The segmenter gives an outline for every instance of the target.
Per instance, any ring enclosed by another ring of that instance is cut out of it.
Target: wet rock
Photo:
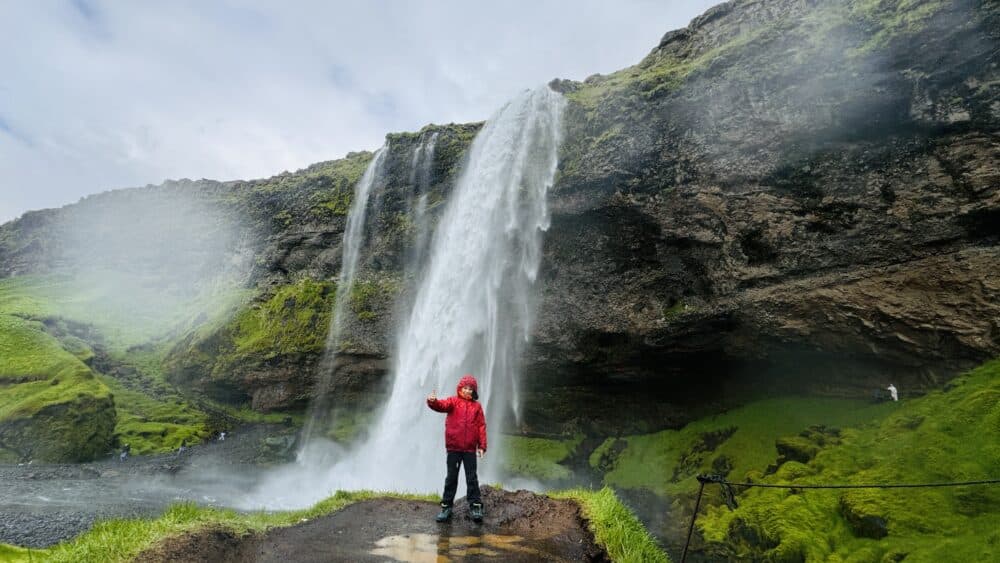
[[[848,493],[841,496],[839,506],[840,512],[847,522],[853,534],[858,537],[877,539],[888,536],[888,518],[878,510],[878,503],[872,503],[867,495],[861,494]]]

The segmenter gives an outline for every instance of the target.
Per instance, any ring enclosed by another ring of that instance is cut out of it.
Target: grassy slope
[[[40,323],[0,312],[0,438],[9,449],[24,452],[30,449],[32,457],[48,460],[71,459],[91,459],[103,453],[110,439],[110,425],[114,424],[110,390],[95,378],[91,370],[76,357],[63,349],[57,341],[43,331]],[[81,413],[93,413],[95,418],[76,421]],[[4,454],[1,448],[0,453],[10,461],[11,451]]]
[[[1000,485],[974,487],[885,490],[809,491],[792,493],[785,490],[753,489],[739,497],[740,507],[734,512],[715,506],[698,522],[716,552],[744,558],[755,554],[778,560],[841,561],[888,561],[907,553],[906,561],[985,561],[1000,548]],[[985,364],[957,381],[949,390],[902,402],[878,424],[843,431],[842,444],[826,447],[809,463],[786,462],[775,475],[760,478],[767,483],[906,483],[939,482],[1000,478],[1000,360]],[[844,514],[884,519],[889,534],[881,539],[856,538]]]
[[[31,276],[0,280],[0,375],[33,376],[39,381],[5,387],[0,397],[0,421],[9,420],[24,412],[32,412],[67,401],[79,392],[102,398],[114,394],[116,414],[113,441],[131,444],[133,453],[155,453],[175,449],[183,439],[194,444],[207,436],[206,416],[175,394],[167,394],[158,399],[141,392],[127,388],[113,378],[97,375],[80,360],[94,356],[87,344],[75,337],[67,337],[61,342],[47,333],[41,323],[32,319],[63,318],[96,326],[109,345],[113,358],[124,363],[130,363],[156,384],[163,384],[157,366],[158,354],[141,350],[129,351],[127,347],[151,336],[129,331],[127,318],[110,312],[105,316],[92,316],[94,311],[100,311],[100,295],[70,292],[72,281],[68,278]],[[59,380],[58,386],[50,383]]]
[[[11,562],[41,561],[56,562],[105,562],[128,561],[144,550],[168,537],[212,526],[221,526],[239,533],[261,533],[271,528],[295,525],[301,521],[329,514],[353,503],[376,498],[390,497],[435,502],[437,496],[341,491],[309,509],[297,511],[240,513],[235,511],[200,507],[192,503],[175,504],[157,519],[119,519],[98,523],[90,530],[72,540],[44,550],[29,550],[0,543],[0,556]],[[655,562],[668,560],[636,518],[617,498],[611,490],[606,488],[598,492],[579,489],[551,493],[552,498],[573,500],[579,503],[598,544],[605,547],[615,562]]]
[[[725,457],[731,465],[730,478],[741,479],[751,471],[763,471],[775,458],[775,443],[778,438],[797,433],[812,425],[824,425],[834,427],[859,424],[886,416],[894,406],[887,404],[876,405],[862,401],[837,399],[788,397],[758,401],[713,417],[696,421],[679,430],[667,430],[657,433],[623,438],[624,448],[617,456],[603,463],[608,471],[605,476],[605,484],[629,488],[645,488],[662,495],[688,494],[697,490],[696,474],[719,472],[712,467],[718,458]],[[615,439],[609,439],[591,455],[591,466],[602,466],[602,458],[614,444]],[[714,449],[707,444],[732,432]]]
[[[549,481],[569,478],[572,474],[569,468],[560,464],[571,455],[583,440],[583,436],[579,435],[572,438],[562,440],[543,438],[531,438],[516,436],[503,436],[503,442],[506,452],[502,459],[504,471],[514,475]]]

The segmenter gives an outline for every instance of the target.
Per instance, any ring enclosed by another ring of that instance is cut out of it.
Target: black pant
[[[477,461],[476,454],[472,452],[458,452],[448,451],[447,456],[447,475],[441,504],[448,507],[452,506],[457,489],[459,466],[464,464],[467,489],[467,500],[470,505],[481,502],[477,473]]]

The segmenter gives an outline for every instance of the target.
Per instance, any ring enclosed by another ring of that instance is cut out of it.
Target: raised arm
[[[438,412],[450,412],[454,407],[454,398],[450,397],[445,399],[437,399],[433,392],[431,395],[427,397],[427,404],[429,408]]]

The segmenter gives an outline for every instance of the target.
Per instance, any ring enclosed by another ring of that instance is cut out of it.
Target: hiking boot
[[[471,505],[471,510],[470,510],[473,521],[478,523],[482,522],[483,518],[483,505],[480,503],[475,503]]]
[[[446,522],[451,518],[452,514],[452,506],[442,506],[442,510],[436,517],[436,522]]]

